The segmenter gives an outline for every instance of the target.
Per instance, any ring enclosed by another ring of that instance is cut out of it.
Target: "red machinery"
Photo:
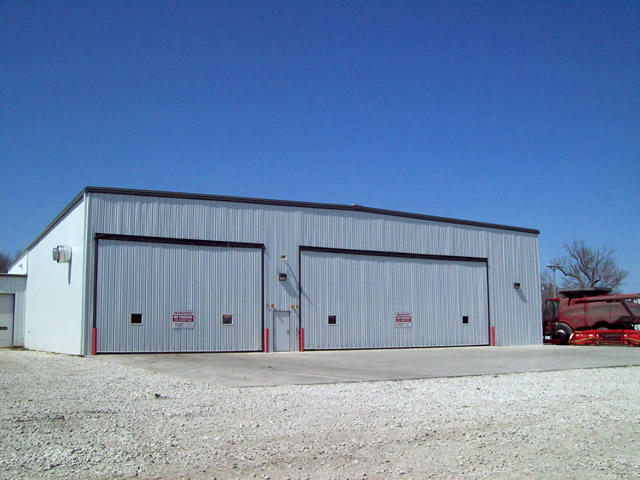
[[[570,345],[617,345],[640,346],[640,330],[585,330],[574,332],[569,341]]]
[[[584,289],[565,289],[559,291],[559,297],[547,300],[544,311],[543,328],[545,342],[560,344],[589,345],[640,345],[640,294],[610,295],[610,289],[602,288],[586,288]]]

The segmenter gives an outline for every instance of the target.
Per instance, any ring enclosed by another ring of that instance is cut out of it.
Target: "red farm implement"
[[[544,343],[582,345],[619,345],[638,346],[640,342],[640,294],[610,294],[610,290],[605,288],[560,289],[559,297],[547,300],[543,314]]]
[[[584,330],[574,332],[569,341],[570,345],[613,345],[640,346],[640,331],[636,330]]]

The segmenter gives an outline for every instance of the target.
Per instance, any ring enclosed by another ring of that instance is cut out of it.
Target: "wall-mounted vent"
[[[72,251],[71,247],[65,246],[60,246],[53,248],[52,255],[53,260],[59,263],[70,263],[72,255]]]

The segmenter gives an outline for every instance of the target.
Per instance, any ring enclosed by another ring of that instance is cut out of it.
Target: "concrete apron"
[[[545,345],[521,347],[474,347],[374,350],[366,350],[270,353],[227,353],[141,354],[97,355],[94,359],[137,367],[154,372],[225,386],[257,386],[395,380],[547,371],[609,367],[640,366],[640,348],[632,347],[557,346]]]

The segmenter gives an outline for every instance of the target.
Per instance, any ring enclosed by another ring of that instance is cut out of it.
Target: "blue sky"
[[[590,245],[616,247],[618,263],[630,273],[623,291],[640,291],[640,2],[401,1],[387,2],[146,1],[70,2],[3,1],[0,5],[0,251],[12,253],[25,247],[85,185],[152,189],[363,205],[540,229],[540,264],[563,252],[562,243],[582,238]]]

